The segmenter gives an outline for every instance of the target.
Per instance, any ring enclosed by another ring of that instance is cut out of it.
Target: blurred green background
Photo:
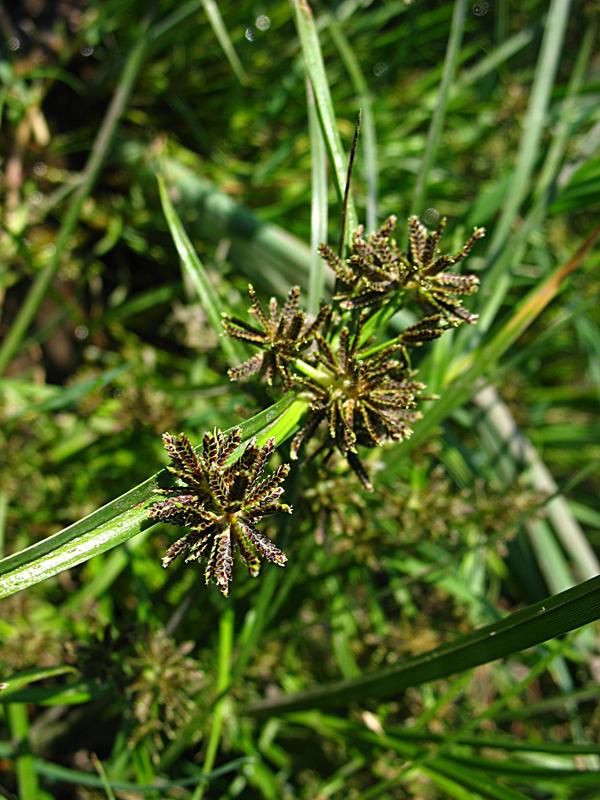
[[[298,513],[278,531],[291,560],[284,574],[267,567],[256,582],[237,569],[233,597],[226,604],[193,567],[162,571],[159,558],[174,532],[162,525],[73,570],[0,602],[0,676],[20,675],[16,693],[0,704],[0,786],[6,797],[289,798],[592,798],[598,795],[598,639],[592,627],[498,662],[385,697],[365,695],[329,715],[321,708],[258,720],[245,710],[261,698],[378,672],[597,574],[600,542],[600,322],[597,248],[585,254],[545,301],[540,286],[571,258],[599,221],[600,68],[596,0],[311,3],[342,147],[348,154],[359,107],[364,117],[352,187],[359,217],[370,230],[394,212],[401,240],[408,214],[418,212],[429,226],[449,217],[444,243],[452,251],[480,224],[489,232],[468,260],[482,287],[471,305],[481,322],[425,348],[417,364],[430,392],[449,398],[439,420],[427,414],[412,443],[372,453],[377,492],[366,496],[340,462],[324,473],[309,465],[287,483]],[[229,384],[218,338],[178,258],[160,205],[156,174],[165,175],[170,196],[224,306],[243,314],[249,280],[265,298],[285,295],[293,282],[308,290],[315,242],[339,237],[341,213],[334,174],[307,103],[307,53],[297,34],[298,2],[25,1],[0,4],[1,223],[0,230],[0,550],[10,554],[70,525],[134,486],[165,464],[159,434],[184,429],[195,443],[206,429],[236,425],[273,402],[264,386]],[[516,310],[525,296],[533,297],[525,332],[496,351],[492,346],[516,321]],[[474,359],[480,368],[467,387],[451,392]],[[198,774],[224,767],[203,784]]]

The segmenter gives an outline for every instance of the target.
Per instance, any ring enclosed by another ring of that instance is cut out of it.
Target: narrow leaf
[[[573,588],[516,612],[502,620],[410,660],[403,665],[359,678],[318,687],[302,692],[254,704],[244,711],[251,716],[265,717],[303,709],[346,706],[350,702],[363,702],[368,699],[394,696],[408,688],[442,678],[502,658],[580,627],[600,617],[600,575]]]
[[[234,365],[243,359],[243,355],[231,339],[223,335],[223,330],[221,322],[221,314],[225,311],[211,283],[205,268],[192,245],[180,219],[171,202],[162,176],[158,175],[159,192],[164,213],[178,253],[184,268],[190,278],[211,325],[219,337],[219,343],[229,364]]]
[[[309,3],[305,0],[292,0],[296,23],[307,73],[312,85],[325,141],[333,167],[339,199],[343,202],[346,181],[347,161],[342,145],[336,122],[334,110],[326,74],[316,25]],[[358,221],[352,196],[349,197],[347,220],[347,231],[352,231],[357,227]]]
[[[224,23],[218,6],[215,0],[201,0],[210,24],[226,56],[235,75],[242,84],[247,83],[247,76],[237,55],[226,27]]]

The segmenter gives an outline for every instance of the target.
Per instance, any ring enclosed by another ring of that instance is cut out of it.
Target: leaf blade
[[[410,660],[403,666],[377,672],[357,679],[338,682],[273,700],[260,702],[244,709],[249,716],[262,717],[299,710],[344,705],[355,700],[363,701],[371,697],[389,697],[405,689],[463,671],[514,653],[580,627],[600,617],[600,575],[573,588],[516,612],[506,618]]]

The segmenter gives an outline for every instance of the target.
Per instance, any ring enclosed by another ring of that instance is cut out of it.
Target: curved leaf
[[[560,635],[600,618],[600,575],[575,587],[514,613],[500,621],[408,661],[403,665],[355,679],[343,681],[252,705],[245,710],[247,714],[260,717],[277,715],[290,711],[315,708],[344,706],[351,702],[363,702],[368,699],[394,696],[407,688],[445,677],[512,654]]]

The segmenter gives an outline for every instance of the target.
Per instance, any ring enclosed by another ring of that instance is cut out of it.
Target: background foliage
[[[268,530],[291,559],[285,570],[267,566],[256,580],[237,569],[230,599],[206,588],[194,566],[163,570],[159,560],[174,530],[146,525],[146,488],[74,530],[97,552],[103,530],[112,549],[67,572],[59,550],[38,558],[55,577],[0,601],[0,786],[7,797],[341,798],[594,798],[598,779],[598,640],[595,626],[552,638],[598,617],[597,558],[600,541],[598,252],[590,249],[598,216],[600,112],[594,2],[348,2],[314,5],[315,28],[299,3],[57,2],[0,7],[2,163],[0,406],[0,546],[9,555],[71,525],[149,477],[166,462],[159,434],[184,430],[197,443],[205,430],[246,421],[273,402],[263,386],[226,381],[227,357],[210,322],[218,305],[243,315],[249,279],[265,299],[300,282],[313,312],[327,275],[317,267],[315,244],[340,236],[339,194],[358,107],[364,122],[353,185],[358,218],[371,229],[389,214],[421,213],[428,225],[448,215],[447,243],[458,247],[477,224],[489,230],[467,265],[480,275],[479,324],[424,348],[418,369],[430,392],[439,394],[409,443],[375,451],[369,463],[377,491],[368,496],[340,460],[321,473],[309,464],[289,476],[285,498],[298,510]],[[177,260],[177,214],[201,260]],[[155,177],[162,174],[175,217],[166,220]],[[474,643],[459,637],[482,628],[480,657]],[[409,660],[431,650],[433,666]],[[42,577],[25,562],[28,583]],[[64,559],[74,558],[67,535]]]

